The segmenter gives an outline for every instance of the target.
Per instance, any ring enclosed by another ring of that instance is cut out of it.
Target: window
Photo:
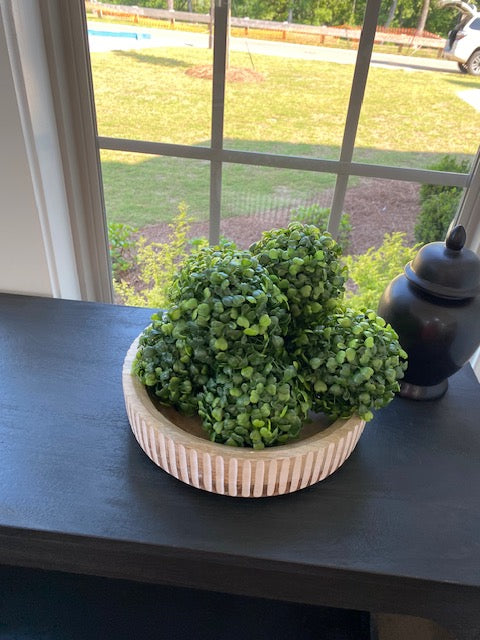
[[[142,175],[154,177],[149,197],[162,199],[163,194],[171,205],[176,198],[167,184],[169,174],[178,188],[177,203],[182,199],[186,180],[199,184],[192,199],[194,219],[202,220],[208,195],[209,241],[214,242],[233,227],[229,222],[233,213],[266,217],[265,225],[285,221],[280,212],[294,209],[314,202],[331,209],[329,228],[336,235],[349,191],[366,179],[373,192],[388,191],[388,185],[405,186],[429,183],[465,187],[469,177],[465,174],[428,170],[428,155],[432,150],[432,140],[436,141],[434,150],[456,153],[460,146],[455,144],[455,137],[444,133],[435,117],[435,107],[441,88],[425,106],[431,120],[428,138],[420,140],[415,122],[409,119],[408,105],[396,103],[395,83],[387,85],[390,93],[379,107],[377,95],[386,93],[381,74],[371,60],[380,1],[370,0],[367,5],[356,65],[338,65],[335,81],[330,79],[322,87],[321,66],[317,75],[305,64],[285,58],[265,57],[245,50],[243,64],[259,74],[282,76],[289,90],[284,96],[290,107],[286,114],[284,104],[272,99],[267,114],[263,94],[272,90],[270,83],[236,84],[225,73],[227,54],[228,0],[218,0],[215,4],[215,34],[211,96],[193,94],[193,101],[198,98],[199,127],[192,140],[182,131],[182,137],[172,138],[169,131],[158,134],[159,124],[151,125],[152,139],[138,139],[129,120],[123,128],[125,135],[109,135],[109,118],[99,116],[99,146],[105,151],[104,174],[109,179],[114,161],[140,162]],[[167,89],[164,100],[177,100],[179,118],[193,117],[192,103],[174,89]],[[420,74],[397,72],[412,89],[410,99],[413,103],[421,100],[424,84]],[[311,93],[295,95],[295,80],[306,69],[311,73]],[[403,131],[389,131],[389,112],[393,109],[406,112]],[[343,95],[343,101],[334,113],[328,111],[328,99],[322,103],[320,98],[330,90]],[[147,114],[143,110],[143,95],[138,95],[138,118],[163,118],[157,104]],[[117,53],[128,63],[129,56],[138,62],[142,55],[137,52]],[[93,56],[94,76],[106,72],[100,70],[102,61]],[[307,120],[297,106],[307,100],[309,104]],[[391,230],[401,230],[400,213],[391,211],[397,222]],[[321,126],[321,119],[328,119],[328,140]],[[456,139],[462,139],[461,118]],[[115,181],[125,185],[118,170]],[[401,144],[415,152],[402,152]],[[100,115],[102,98],[96,98]],[[376,148],[370,144],[375,137],[379,142]],[[107,212],[111,185],[108,181]],[[241,53],[235,53],[235,60],[241,62]],[[468,154],[475,154],[472,141]],[[211,114],[211,124],[206,121],[206,113]],[[276,93],[286,88],[275,85]],[[135,193],[135,181],[129,189]],[[158,184],[163,174],[163,187]],[[213,110],[208,104],[212,96]]]

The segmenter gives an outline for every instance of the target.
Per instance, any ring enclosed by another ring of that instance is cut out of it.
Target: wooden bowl
[[[132,430],[142,449],[152,461],[168,473],[187,484],[210,492],[239,497],[262,497],[279,495],[293,492],[321,481],[340,467],[353,451],[364,429],[365,421],[356,416],[346,419],[341,419],[329,424],[324,416],[315,416],[311,423],[305,425],[298,440],[290,443],[257,451],[249,448],[237,448],[211,442],[202,428],[200,419],[183,416],[170,407],[156,406],[146,389],[131,371],[138,346],[138,337],[128,351],[124,362],[122,380],[127,413]]]

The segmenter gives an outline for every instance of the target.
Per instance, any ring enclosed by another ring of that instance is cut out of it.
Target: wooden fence
[[[334,27],[305,25],[293,23],[268,21],[231,17],[231,28],[240,30],[245,37],[255,37],[255,32],[270,32],[276,39],[291,40],[296,36],[306,36],[311,44],[323,45],[327,38],[350,43],[355,46],[359,41],[361,32],[360,28],[348,26]],[[130,19],[135,23],[140,17],[153,20],[168,22],[172,29],[178,23],[191,23],[199,25],[211,25],[211,15],[179,11],[173,11],[126,5],[111,5],[106,3],[85,1],[86,9],[101,17],[122,17]],[[436,50],[439,58],[445,45],[445,39],[435,35],[425,33],[421,35],[413,29],[387,29],[379,27],[377,31],[375,40],[376,44],[388,44],[396,46],[399,53],[405,50],[416,50],[424,48]]]

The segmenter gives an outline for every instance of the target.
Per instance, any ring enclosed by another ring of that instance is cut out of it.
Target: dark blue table
[[[116,579],[229,594],[350,610],[408,614],[435,620],[462,639],[480,638],[480,387],[469,365],[452,377],[448,393],[438,401],[421,403],[397,398],[369,423],[354,452],[342,468],[321,483],[291,495],[265,499],[245,499],[209,494],[183,484],[156,467],[142,452],[131,433],[124,408],[121,381],[122,362],[129,345],[149,322],[150,310],[0,294],[0,558],[5,578],[17,581],[24,571],[39,570],[55,575],[95,576],[97,580]]]

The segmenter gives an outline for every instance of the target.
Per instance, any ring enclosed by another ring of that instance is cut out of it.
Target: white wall
[[[29,164],[8,53],[2,15],[0,14],[0,154],[0,219],[1,223],[0,242],[0,291],[29,293],[49,296],[53,294],[48,265]]]

